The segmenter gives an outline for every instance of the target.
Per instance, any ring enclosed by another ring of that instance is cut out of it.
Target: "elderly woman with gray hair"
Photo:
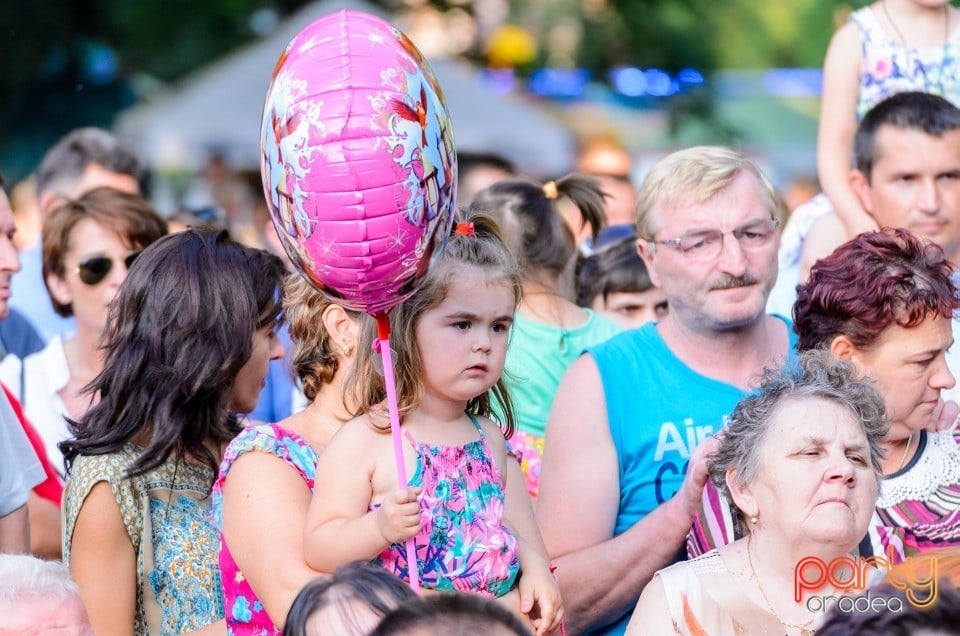
[[[709,467],[711,480],[736,506],[734,514],[746,537],[690,561],[679,563],[658,572],[643,592],[626,634],[666,633],[687,634],[812,634],[816,615],[808,597],[843,593],[827,584],[795,601],[795,570],[800,562],[827,564],[847,557],[866,532],[878,493],[881,455],[880,442],[887,432],[885,402],[869,381],[859,378],[852,363],[837,360],[827,351],[811,351],[800,355],[797,365],[765,373],[759,390],[739,401]]]
[[[71,580],[68,567],[59,561],[46,561],[30,555],[1,554],[0,559],[0,633],[5,636],[13,634],[22,635],[56,634],[78,636],[95,636],[76,583]]]

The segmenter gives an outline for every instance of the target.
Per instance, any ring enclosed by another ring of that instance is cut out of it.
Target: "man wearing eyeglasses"
[[[794,339],[787,319],[765,314],[765,304],[777,274],[777,198],[770,183],[750,160],[732,149],[701,147],[673,153],[651,169],[639,191],[637,213],[638,249],[655,283],[661,287],[672,311],[660,322],[627,332],[589,350],[570,367],[559,388],[548,423],[537,512],[548,550],[555,564],[565,604],[565,617],[570,633],[622,634],[636,600],[655,572],[685,555],[684,541],[699,506],[706,475],[706,459],[716,448],[715,433],[764,367],[781,364],[793,355]]]

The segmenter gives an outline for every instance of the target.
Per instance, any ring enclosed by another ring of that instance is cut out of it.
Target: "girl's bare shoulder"
[[[339,444],[355,444],[374,445],[380,443],[384,440],[390,441],[389,421],[385,414],[381,415],[375,412],[362,414],[346,422],[334,436],[331,445],[335,442]]]
[[[861,42],[860,39],[860,29],[856,22],[852,20],[848,20],[835,31],[831,38],[828,48],[838,52],[847,53],[859,58]]]
[[[485,437],[486,437],[491,448],[491,450],[498,451],[505,449],[505,441],[504,432],[499,423],[496,422],[485,416],[476,415],[474,416],[480,425]]]

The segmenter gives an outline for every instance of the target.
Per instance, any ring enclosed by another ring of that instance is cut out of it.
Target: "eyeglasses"
[[[680,250],[685,256],[698,260],[711,260],[717,258],[721,253],[725,234],[732,234],[742,249],[753,249],[763,247],[769,244],[774,237],[779,226],[779,221],[774,219],[757,220],[739,228],[722,232],[718,230],[695,232],[683,235],[677,238],[657,240],[650,238],[644,240],[656,244],[670,245]]]
[[[94,286],[103,281],[110,272],[115,261],[111,258],[106,256],[94,256],[83,260],[78,265],[76,269],[80,279],[84,283],[89,286]],[[142,250],[136,250],[129,253],[123,260],[123,261],[128,270],[140,254]]]

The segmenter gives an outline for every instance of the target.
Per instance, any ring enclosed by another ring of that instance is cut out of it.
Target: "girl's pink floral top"
[[[502,596],[511,589],[519,571],[518,539],[504,524],[504,494],[501,475],[493,460],[482,429],[474,416],[467,413],[479,432],[479,438],[462,446],[433,446],[416,442],[405,428],[403,433],[417,452],[417,465],[409,486],[424,486],[420,499],[421,529],[414,539],[421,585],[425,588],[446,591],[476,592],[492,596]],[[374,560],[398,576],[409,581],[405,544],[392,544]]]

